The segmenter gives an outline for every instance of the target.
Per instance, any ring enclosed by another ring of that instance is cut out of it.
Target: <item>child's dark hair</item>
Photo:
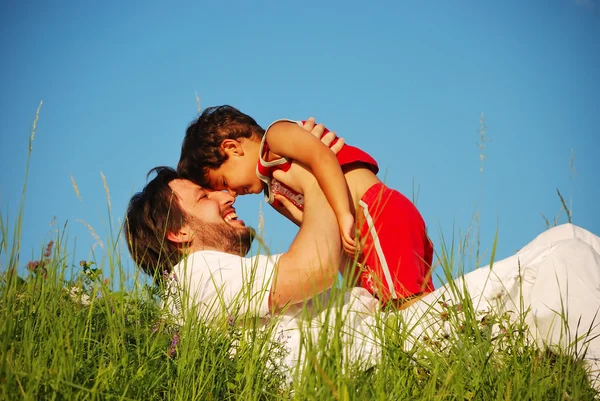
[[[262,138],[265,132],[256,122],[253,118],[228,105],[207,107],[199,117],[188,126],[182,145],[180,160],[177,167],[177,171],[182,178],[186,178],[204,187],[211,187],[205,178],[209,170],[220,167],[227,159],[228,155],[221,151],[220,147],[223,140],[228,139],[238,140],[255,136]]]

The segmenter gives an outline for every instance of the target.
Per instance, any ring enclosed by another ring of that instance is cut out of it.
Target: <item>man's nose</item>
[[[227,190],[229,194],[230,195],[235,198],[236,196],[237,198],[237,192],[234,190],[230,188],[227,188]]]

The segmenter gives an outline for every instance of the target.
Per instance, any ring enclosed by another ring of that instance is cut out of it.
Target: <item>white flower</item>
[[[68,293],[69,297],[74,301],[84,306],[87,306],[91,304],[91,301],[89,295],[84,292],[83,292],[81,288],[77,286],[74,286],[69,289],[64,289],[69,292]]]

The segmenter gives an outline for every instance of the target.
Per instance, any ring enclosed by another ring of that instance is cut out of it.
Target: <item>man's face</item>
[[[183,228],[188,231],[190,236],[187,240],[192,251],[204,249],[212,249],[230,253],[244,255],[248,251],[254,230],[245,226],[243,220],[238,219],[233,206],[235,199],[229,193],[205,189],[190,181],[182,179],[175,179],[168,184],[178,199],[180,206],[186,215],[186,221]]]

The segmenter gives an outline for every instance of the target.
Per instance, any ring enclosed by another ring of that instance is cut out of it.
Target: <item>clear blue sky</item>
[[[100,2],[8,2],[0,16],[0,198],[2,215],[14,221],[22,187],[30,126],[40,99],[44,101],[34,143],[23,230],[21,265],[40,253],[42,246],[67,223],[69,255],[74,263],[90,257],[94,240],[81,220],[94,227],[106,247],[109,220],[116,231],[131,195],[143,187],[147,170],[157,165],[176,165],[186,125],[196,116],[196,92],[203,106],[230,104],[255,117],[264,127],[277,118],[302,119],[312,115],[350,142],[366,150],[378,160],[387,184],[412,197],[413,181],[419,189],[418,204],[439,251],[439,231],[449,240],[453,233],[467,233],[477,209],[480,221],[482,251],[490,248],[495,231],[499,229],[498,257],[508,257],[546,228],[541,213],[552,220],[560,208],[556,187],[572,205],[574,223],[600,235],[600,143],[600,4],[595,0],[555,0],[545,1],[382,1],[371,4],[351,1],[161,2],[154,1]],[[295,235],[295,227],[265,206],[266,239],[275,252],[285,250]],[[238,215],[256,227],[260,196],[237,198]],[[479,118],[485,112],[486,138],[484,170],[480,175]],[[101,174],[107,178],[113,219],[109,219]],[[569,162],[573,148],[576,172],[572,180]],[[71,175],[79,186],[81,201],[75,196]],[[96,246],[95,257],[100,261],[107,253]]]

